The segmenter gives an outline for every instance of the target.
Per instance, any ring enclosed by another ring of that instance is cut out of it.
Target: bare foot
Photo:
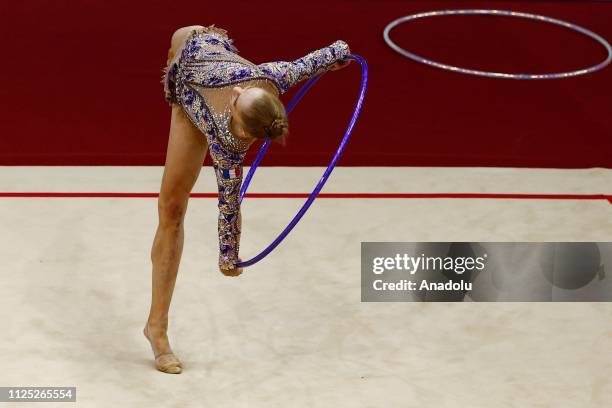
[[[182,370],[182,364],[174,354],[170,347],[166,332],[162,329],[156,329],[149,326],[148,321],[143,331],[144,336],[148,339],[152,348],[154,355],[156,367],[159,371],[172,374],[179,374]]]

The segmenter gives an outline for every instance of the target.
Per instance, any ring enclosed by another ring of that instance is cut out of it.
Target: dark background
[[[171,108],[164,102],[161,76],[173,30],[183,25],[214,24],[227,30],[243,56],[255,62],[295,59],[340,39],[347,41],[353,52],[367,59],[371,71],[363,113],[339,165],[574,167],[612,167],[612,66],[592,75],[553,81],[517,81],[473,77],[435,69],[404,58],[384,44],[382,31],[390,21],[408,14],[448,8],[496,8],[541,14],[579,24],[612,41],[612,4],[607,2],[499,1],[275,1],[146,1],[40,1],[0,2],[0,32],[3,38],[0,97],[0,165],[164,165]],[[507,17],[450,16],[425,19],[401,26],[392,31],[394,41],[410,51],[441,62],[471,68],[512,72],[542,73],[578,69],[598,63],[606,57],[605,50],[593,40],[562,27]],[[291,133],[287,147],[273,144],[262,165],[328,165],[350,117],[358,91],[360,71],[356,62],[346,69],[326,74],[291,115]],[[258,144],[248,153],[252,160]]]

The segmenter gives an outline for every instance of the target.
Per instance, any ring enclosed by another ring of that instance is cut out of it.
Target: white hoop
[[[612,62],[612,48],[608,42],[602,37],[595,33],[585,28],[565,21],[544,16],[505,10],[469,9],[461,9],[459,10],[444,10],[427,12],[406,16],[393,21],[385,27],[383,34],[385,42],[393,49],[402,55],[418,62],[426,64],[434,67],[464,74],[498,78],[526,80],[545,79],[557,79],[570,77],[592,73],[602,69]],[[468,69],[440,63],[422,57],[413,53],[408,52],[397,45],[390,39],[389,32],[396,26],[408,21],[435,16],[444,16],[446,15],[489,15],[508,16],[540,21],[558,25],[577,31],[598,41],[607,50],[608,55],[605,61],[591,67],[574,71],[548,74],[512,74]]]

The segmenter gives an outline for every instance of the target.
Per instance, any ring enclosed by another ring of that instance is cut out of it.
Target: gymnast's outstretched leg
[[[183,223],[190,193],[200,173],[208,148],[205,136],[191,122],[179,105],[172,104],[170,131],[165,165],[158,202],[158,225],[151,252],[152,268],[152,298],[149,316],[143,332],[150,342],[154,353],[157,370],[169,373],[181,373],[182,365],[173,353],[167,336],[168,322],[168,314],[182,253],[184,238],[184,230]]]

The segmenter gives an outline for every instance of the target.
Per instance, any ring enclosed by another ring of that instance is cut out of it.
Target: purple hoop
[[[326,182],[343,151],[350,137],[361,110],[367,87],[368,69],[366,61],[360,56],[351,54],[345,58],[359,62],[362,70],[361,84],[360,93],[355,108],[354,112],[340,144],[332,160],[314,189],[306,201],[295,216],[285,228],[269,246],[265,248],[262,252],[251,259],[237,263],[235,267],[244,267],[252,265],[259,261],[269,254],[274,248],[280,244],[288,234],[295,226],[306,212]],[[270,139],[266,141],[261,148],[250,169],[241,188],[239,202],[240,204],[244,197],[249,184],[262,158],[270,143]],[[290,102],[287,106],[286,111],[289,114],[308,90],[323,74],[323,73],[311,78],[306,82]]]

